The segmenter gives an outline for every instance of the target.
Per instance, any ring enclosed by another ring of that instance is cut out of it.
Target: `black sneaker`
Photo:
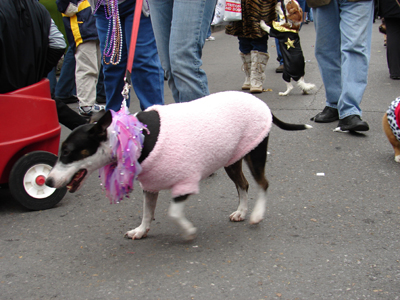
[[[339,120],[338,127],[337,129],[339,129],[342,131],[367,131],[369,130],[369,126],[367,122],[361,120],[360,116],[356,115],[351,115],[349,116]]]
[[[326,106],[323,110],[323,111],[319,113],[314,117],[309,120],[320,123],[328,123],[333,122],[337,120],[339,120],[339,114],[337,109],[330,107]]]

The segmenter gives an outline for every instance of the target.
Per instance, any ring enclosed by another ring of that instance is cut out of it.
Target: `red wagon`
[[[58,189],[51,188],[45,185],[46,178],[57,159],[61,129],[58,120],[55,101],[51,99],[49,83],[48,79],[44,79],[33,85],[5,94],[0,94],[0,184],[8,184],[12,196],[26,208],[34,210],[41,210],[50,208],[57,204],[64,196],[67,191],[66,188]]]

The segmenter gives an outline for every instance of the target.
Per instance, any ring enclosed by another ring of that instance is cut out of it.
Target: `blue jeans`
[[[69,98],[73,95],[76,95],[75,78],[75,59],[73,50],[70,46],[64,56],[64,60],[60,75],[58,81],[56,77],[56,68],[54,68],[48,73],[47,77],[50,82],[50,88],[52,97],[63,99]]]
[[[282,53],[281,53],[278,39],[275,38],[275,43],[277,51],[277,60],[281,66],[282,64],[283,66],[284,61],[283,63],[283,58]]]
[[[76,95],[75,78],[75,66],[76,62],[75,61],[74,50],[72,47],[68,47],[68,49],[64,56],[64,60],[59,79],[55,88],[55,97],[62,99],[68,98],[73,95]]]
[[[239,51],[244,54],[247,54],[254,50],[254,51],[265,52],[263,53],[268,53],[268,41],[269,35],[267,34],[260,38],[254,39],[248,38],[238,37],[239,45]]]
[[[316,33],[315,55],[317,60],[326,92],[326,106],[338,109],[340,120],[350,115],[362,115],[360,105],[367,83],[371,46],[372,29],[374,6],[374,1],[370,1],[350,2],[346,0],[332,0],[329,5],[313,8],[313,14]]]
[[[202,50],[209,29],[216,4],[216,0],[198,0],[194,1],[180,0],[149,0],[151,14],[153,27],[162,66],[164,70],[175,102],[185,102],[200,98],[209,94],[208,82],[205,71],[201,69],[202,62],[201,58],[202,54]]]
[[[141,17],[135,52],[131,74],[132,86],[140,102],[140,106],[142,110],[156,104],[164,105],[164,73],[159,59],[150,17],[145,17],[142,13]],[[135,7],[135,0],[127,0],[119,5],[119,10],[123,39],[123,44],[120,63],[116,65],[104,63],[104,59],[102,60],[105,90],[106,96],[106,110],[112,109],[117,112],[121,107],[123,99],[121,93],[124,86],[124,80],[127,63],[128,50],[131,37],[133,18]],[[95,15],[100,42],[100,46],[102,54],[104,53],[105,44],[109,20],[105,17],[104,10],[104,6],[101,4]],[[127,101],[128,108],[130,104],[130,98]],[[105,59],[109,62],[109,57]]]

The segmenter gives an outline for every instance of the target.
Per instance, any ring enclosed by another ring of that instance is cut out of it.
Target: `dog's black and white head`
[[[104,166],[113,162],[111,151],[108,141],[109,133],[107,130],[112,121],[112,116],[110,110],[100,118],[96,124],[89,124],[83,125],[73,130],[66,140],[62,143],[58,160],[46,179],[46,185],[56,188],[60,188],[66,186],[68,190],[72,193],[79,189],[83,184],[86,178],[94,171]]]

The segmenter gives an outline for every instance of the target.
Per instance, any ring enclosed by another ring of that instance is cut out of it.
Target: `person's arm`
[[[62,13],[68,17],[74,16],[78,11],[78,5],[77,0],[57,0],[56,3],[57,5],[57,9]]]
[[[47,77],[46,76],[52,69],[52,68],[56,66],[58,62],[64,53],[66,48],[66,43],[63,35],[58,29],[56,25],[52,19],[51,18],[51,22],[49,36],[49,45],[47,53],[45,69],[44,67],[44,73],[43,77]]]

